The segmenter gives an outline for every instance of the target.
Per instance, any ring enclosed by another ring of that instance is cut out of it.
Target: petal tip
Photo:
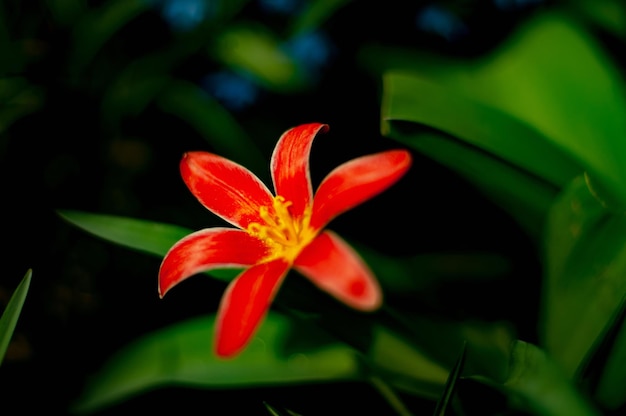
[[[216,356],[220,358],[221,359],[227,360],[235,358],[240,352],[242,348],[238,348],[234,349],[233,348],[229,346],[225,346],[218,343],[215,347],[214,351]]]
[[[373,293],[369,296],[363,299],[359,299],[359,304],[355,308],[365,312],[374,312],[379,309],[380,309],[383,303],[382,293],[379,291],[375,292],[377,293]]]
[[[248,344],[247,339],[239,338],[240,337],[229,336],[228,332],[224,332],[218,329],[215,339],[214,351],[217,357],[224,359],[231,359],[237,356],[245,347]]]

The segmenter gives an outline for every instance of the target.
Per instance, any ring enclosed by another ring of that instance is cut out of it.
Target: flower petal
[[[382,304],[382,292],[374,275],[360,257],[348,244],[335,234],[327,230],[319,235],[311,244],[304,249],[294,263],[294,268],[308,278],[319,287],[332,295],[350,307],[360,310],[369,311],[377,309]]]
[[[259,264],[246,270],[230,283],[223,297],[219,308],[216,326],[216,355],[227,358],[233,356],[239,352],[248,342],[265,316],[270,305],[279,287],[289,268],[288,263],[282,260],[275,260],[270,262]]]
[[[230,160],[208,152],[187,152],[183,157],[180,164],[180,168],[183,179],[196,198],[208,209],[228,222],[245,230],[251,222],[261,222],[258,209],[262,206],[272,207],[272,194],[263,182],[246,168]]]
[[[309,159],[310,151],[313,140],[320,131],[324,132],[328,130],[328,125],[317,123],[311,123],[298,126],[286,131],[279,140],[274,150],[270,165],[275,192],[294,204],[289,208],[294,217],[299,217],[311,203],[313,194],[310,176]]]
[[[314,197],[311,226],[316,229],[324,227],[328,222],[338,215],[371,198],[389,187],[403,176],[411,166],[411,156],[409,152],[402,150],[391,150],[354,159],[343,164],[334,169],[321,183]]]
[[[165,256],[160,266],[158,282],[159,286],[159,294],[161,298],[173,287],[185,279],[201,272],[217,268],[250,266],[258,262],[268,254],[269,249],[262,241],[251,236],[245,232],[237,229],[216,227],[202,230],[193,233],[176,242]]]

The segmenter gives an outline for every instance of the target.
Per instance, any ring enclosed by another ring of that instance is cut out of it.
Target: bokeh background
[[[269,157],[279,135],[291,126],[314,121],[330,124],[330,132],[319,137],[313,146],[312,173],[315,183],[342,161],[375,151],[403,146],[380,134],[381,75],[375,61],[377,48],[408,48],[470,61],[477,60],[499,47],[522,22],[534,15],[560,8],[584,21],[624,71],[623,41],[617,35],[625,16],[610,1],[472,0],[443,1],[205,0],[1,0],[0,13],[0,165],[2,264],[0,305],[4,305],[29,267],[34,279],[0,374],[1,398],[7,414],[25,414],[31,410],[64,415],[89,378],[117,350],[139,336],[182,319],[214,311],[224,285],[199,277],[160,300],[156,288],[159,259],[105,242],[63,221],[55,211],[69,209],[146,219],[198,229],[221,223],[191,196],[179,176],[178,163],[184,151],[211,150],[243,163],[267,182]],[[535,247],[515,221],[458,175],[416,152],[414,167],[404,179],[382,196],[337,219],[330,228],[387,254],[480,251],[502,258],[502,266],[484,281],[458,282],[444,291],[427,287],[418,302],[424,313],[515,321],[527,342],[536,339],[535,322],[523,306],[537,304],[540,266]],[[218,409],[230,414],[267,414],[263,400],[304,414],[355,413],[376,408],[389,415],[387,405],[368,385],[344,384],[212,391],[172,387],[154,391],[102,411],[101,415],[156,410],[188,414],[207,414]],[[482,273],[481,264],[464,264],[466,268]],[[494,297],[496,292],[517,293],[516,297]],[[429,414],[434,403],[418,404]]]

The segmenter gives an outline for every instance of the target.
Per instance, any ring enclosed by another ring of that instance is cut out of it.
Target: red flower
[[[220,304],[216,328],[216,353],[223,357],[234,356],[245,346],[264,317],[283,279],[292,266],[319,287],[351,307],[365,311],[375,310],[382,304],[382,293],[374,276],[354,250],[336,234],[323,228],[336,216],[369,199],[389,187],[406,173],[411,163],[410,153],[402,150],[392,150],[354,159],[337,167],[322,181],[314,196],[309,173],[309,154],[313,140],[319,131],[328,131],[328,125],[313,123],[291,128],[281,136],[273,153],[270,166],[276,196],[249,170],[230,160],[207,152],[190,152],[185,154],[180,165],[182,177],[191,191],[205,207],[238,228],[215,227],[197,231],[178,241],[165,256],[159,270],[159,293],[161,297],[175,285],[192,275],[215,268],[242,267],[246,269],[230,283]]]

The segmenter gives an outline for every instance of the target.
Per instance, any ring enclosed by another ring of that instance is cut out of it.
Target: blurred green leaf
[[[565,6],[577,13],[580,18],[593,22],[596,25],[622,39],[626,40],[626,4],[621,0],[567,0]]]
[[[301,416],[301,415],[288,409],[284,409],[284,411],[280,411],[269,404],[270,403],[265,402],[263,404],[271,415],[276,416]]]
[[[626,376],[624,370],[626,363],[626,327],[622,325],[613,346],[601,379],[594,396],[597,400],[609,409],[614,410],[619,408],[623,408],[626,401]]]
[[[92,379],[73,407],[75,413],[88,413],[109,406],[149,390],[166,386],[187,386],[217,389],[302,383],[355,380],[360,378],[359,363],[353,350],[340,344],[331,345],[304,354],[300,353],[284,354],[282,344],[291,327],[290,321],[279,315],[270,312],[252,341],[242,353],[234,358],[226,360],[216,357],[213,352],[212,343],[215,321],[214,316],[192,319],[152,333],[127,346],[116,354]]]
[[[438,401],[434,412],[434,416],[445,416],[447,410],[450,405],[456,387],[456,383],[462,373],[465,361],[466,353],[466,343],[463,343],[462,351],[447,379],[443,393]]]
[[[293,59],[281,50],[279,40],[271,31],[258,25],[245,25],[231,26],[217,37],[216,43],[210,51],[218,61],[238,72],[250,73],[267,89],[279,92],[292,92],[300,90],[309,85],[309,81],[306,74]]]
[[[267,409],[270,414],[270,415],[275,416],[285,416],[285,414],[283,412],[279,411],[272,406],[270,405],[266,402],[263,403]]]
[[[602,336],[597,344],[588,355],[585,362],[579,367],[578,378],[581,384],[597,401],[610,410],[615,410],[626,401],[626,374],[623,370],[626,363],[626,299],[622,305],[616,317]]]
[[[572,384],[570,379],[563,373],[561,368],[541,349],[532,344],[520,341],[514,343],[511,355],[510,375],[504,385],[504,390],[510,395],[512,404],[516,407],[529,411],[533,414],[541,416],[600,416],[600,413],[589,404],[581,393]]]
[[[284,415],[266,402],[263,403],[267,409],[269,413],[273,416],[282,416]]]
[[[563,367],[567,375],[572,376],[609,326],[619,310],[626,296],[626,216],[622,213],[615,213],[605,208],[591,192],[583,175],[575,179],[564,191],[555,202],[548,217],[544,249],[545,255],[546,273],[542,315],[541,319],[543,340],[547,350]],[[626,396],[622,383],[608,389],[620,388],[619,401],[624,404]],[[624,362],[623,348],[616,351],[615,362]],[[607,382],[606,386],[613,384],[622,377],[614,374]]]
[[[164,111],[175,115],[185,121],[199,132],[214,148],[217,152],[245,166],[253,171],[262,172],[266,171],[269,163],[263,155],[256,144],[247,134],[234,117],[217,102],[201,89],[195,85],[181,81],[170,83],[159,96],[158,103]]]
[[[29,289],[32,275],[32,270],[29,269],[12,295],[0,318],[0,365],[3,360],[11,339],[19,317]]]
[[[6,3],[2,2],[0,5],[0,54],[3,58],[0,62],[0,75],[5,76],[8,74],[16,74],[22,71],[25,60],[24,51],[9,30],[9,26],[7,23],[7,19],[11,19],[11,16],[7,16],[7,13],[5,9]]]
[[[55,21],[62,26],[71,24],[84,13],[87,6],[86,2],[83,0],[46,0],[47,9]]]
[[[368,363],[373,373],[400,389],[422,397],[435,399],[439,394],[448,374],[446,368],[431,357],[421,348],[417,347],[402,336],[385,326],[380,325],[375,327],[371,344],[366,353]]]
[[[623,139],[626,135],[626,87],[616,67],[602,47],[585,28],[575,20],[557,12],[544,12],[536,15],[527,21],[488,57],[471,61],[454,60],[425,54],[381,48],[371,49],[363,56],[368,65],[381,71],[392,70],[393,74],[410,71],[424,85],[438,85],[453,94],[451,99],[448,95],[429,96],[426,91],[439,91],[433,87],[405,93],[397,87],[393,93],[385,92],[384,122],[397,119],[421,122],[439,129],[446,127],[446,131],[466,141],[465,131],[481,134],[478,138],[492,143],[494,135],[502,143],[514,142],[506,150],[520,149],[525,145],[530,150],[510,159],[510,152],[501,155],[524,168],[543,175],[536,163],[548,169],[555,162],[561,174],[581,165],[580,173],[585,169],[626,207],[626,143]],[[456,107],[460,96],[472,100],[472,106]],[[395,93],[416,105],[415,109],[394,97]],[[511,116],[508,122],[493,110],[498,110]],[[515,120],[526,126],[524,131],[512,124]],[[482,129],[472,125],[471,121],[483,124]],[[562,162],[570,168],[561,171]],[[470,111],[468,117],[458,110]],[[545,158],[540,149],[548,149]],[[561,151],[562,155],[555,155],[554,150]],[[457,117],[464,121],[453,122]],[[476,103],[485,104],[481,109]],[[458,131],[450,131],[456,125]],[[485,148],[492,152],[497,149]]]
[[[103,3],[98,7],[91,8],[81,15],[78,21],[74,26],[72,55],[69,65],[71,71],[75,74],[79,74],[89,65],[106,42],[122,28],[150,7],[150,2],[143,0],[112,0]]]
[[[57,212],[64,220],[91,234],[110,242],[156,256],[163,257],[176,242],[193,231],[183,227],[167,224],[111,215],[96,214],[72,210],[58,210]],[[238,273],[238,269],[220,269],[207,272],[211,276],[221,280],[230,281]]]
[[[467,342],[467,348],[473,353],[464,361],[464,374],[468,376],[481,377],[499,384],[506,379],[509,369],[510,350],[514,335],[510,326],[505,323],[467,322],[417,316],[393,310],[390,306],[384,306],[384,310],[398,325],[389,320],[382,320],[380,328],[376,327],[368,356],[384,377],[397,387],[411,391],[416,391],[424,397],[439,398],[451,369],[458,358],[459,346]]]
[[[26,79],[19,77],[8,77],[0,79],[0,143],[4,146],[9,136],[4,134],[10,127],[15,122],[21,118],[38,110],[42,105],[44,101],[44,94],[40,87],[35,86],[29,83]]]
[[[304,10],[299,13],[292,19],[289,33],[294,36],[300,33],[315,30],[333,15],[336,11],[352,1],[353,0],[315,0],[305,4]]]
[[[165,89],[171,79],[167,71],[167,65],[158,59],[142,59],[135,61],[128,66],[103,93],[103,97],[101,110],[104,120],[112,126],[118,126],[123,119],[128,116],[137,117],[151,103],[155,100],[159,93]]]

